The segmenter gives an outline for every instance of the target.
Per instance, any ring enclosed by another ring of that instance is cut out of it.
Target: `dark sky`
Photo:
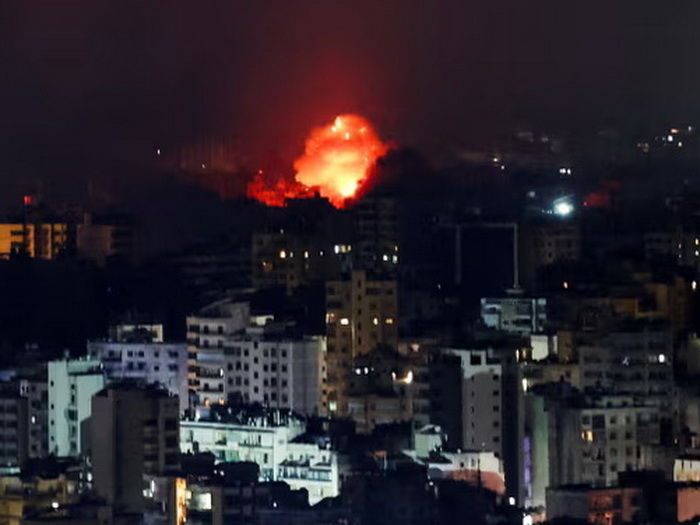
[[[307,130],[341,112],[359,112],[375,122],[383,136],[428,150],[436,145],[464,143],[511,126],[532,123],[569,130],[611,122],[629,125],[696,121],[700,115],[700,2],[676,0],[213,0],[201,1],[183,0],[5,0],[0,5],[0,182],[10,195],[14,187],[38,179],[54,181],[131,175],[125,159],[156,144],[189,140],[203,135],[236,134],[254,159],[272,152],[291,158],[299,151]]]

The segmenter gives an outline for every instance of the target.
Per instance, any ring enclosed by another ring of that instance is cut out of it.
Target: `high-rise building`
[[[104,387],[104,374],[100,361],[89,359],[66,359],[49,362],[48,367],[49,435],[49,452],[57,456],[76,456],[81,454],[83,450],[83,424],[91,415],[91,399],[93,395]]]
[[[397,202],[394,198],[369,196],[361,199],[353,209],[355,217],[356,237],[353,268],[375,273],[395,275],[399,259],[399,234],[398,207]]]
[[[521,421],[522,417],[522,382],[520,369],[516,360],[517,347],[507,345],[500,348],[470,349],[452,348],[442,350],[447,354],[460,357],[463,378],[462,387],[462,448],[492,452],[503,461],[507,494],[520,502],[521,496],[521,478],[523,434]]]
[[[28,458],[43,458],[49,454],[49,438],[48,417],[49,407],[46,365],[42,365],[40,373],[23,376],[18,378],[19,388],[19,395],[27,399],[28,452]]]
[[[225,360],[224,346],[231,336],[248,326],[250,319],[250,304],[227,299],[210,304],[195,315],[187,317],[188,369],[188,383],[190,392],[194,395],[194,402],[199,405],[207,405],[211,403],[224,402],[226,398],[226,381],[224,376]]]
[[[126,383],[102,389],[92,397],[92,415],[90,423],[90,444],[94,491],[109,504],[129,512],[143,512],[145,505],[144,490],[146,486],[144,475],[160,476],[179,469],[179,399],[165,390],[153,387],[142,388]]]
[[[327,335],[328,339],[326,408],[330,413],[344,415],[347,411],[346,393],[348,376],[351,372],[356,357],[370,353],[380,344],[395,348],[397,343],[397,281],[374,279],[364,271],[353,271],[347,279],[328,282],[326,286],[327,326]]]

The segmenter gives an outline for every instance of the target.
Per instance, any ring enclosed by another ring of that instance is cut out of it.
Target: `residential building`
[[[373,273],[392,275],[397,272],[399,257],[399,235],[398,204],[396,199],[386,196],[365,196],[352,208],[355,218],[355,226],[356,238],[353,268]]]
[[[516,355],[519,348],[507,342],[504,346],[472,349],[451,348],[441,349],[445,354],[457,356],[461,359],[462,379],[462,442],[460,448],[469,450],[490,451],[503,462],[506,482],[506,492],[509,497],[515,497],[517,502],[522,502],[523,429],[522,424],[523,411],[522,384],[522,373],[516,361]]]
[[[628,395],[605,395],[591,396],[575,395],[551,402],[547,409],[549,420],[548,430],[549,444],[549,486],[554,487],[583,483],[599,486],[613,486],[617,481],[617,473],[654,467],[644,464],[641,452],[643,447],[658,444],[661,438],[661,410],[659,406]]]
[[[198,452],[212,452],[218,461],[229,462],[253,462],[260,466],[260,481],[284,481],[293,489],[305,488],[309,494],[309,500],[312,505],[324,498],[338,496],[340,477],[337,453],[330,449],[328,439],[307,440],[301,438],[306,430],[306,423],[287,411],[267,410],[260,413],[241,411],[228,413],[224,408],[217,412],[216,420],[182,420],[180,426],[181,449],[183,453]]]
[[[387,346],[379,345],[373,352],[360,355],[354,360],[352,373],[349,378],[346,397],[347,407],[347,416],[354,421],[358,433],[372,433],[376,426],[409,421],[418,428],[430,423],[430,408],[431,402],[429,390],[428,356],[426,352],[411,349],[398,352]]]
[[[28,222],[13,222],[0,224],[0,258],[7,259],[19,256],[41,259],[54,259],[68,250],[69,224],[60,221],[40,222]]]
[[[594,525],[609,525],[619,523],[683,523],[695,520],[700,513],[700,486],[696,483],[677,483],[669,482],[655,472],[642,471],[623,474],[611,487],[594,487],[582,485],[548,489],[547,500],[547,518],[551,520],[559,518],[580,519]]]
[[[19,392],[12,388],[0,390],[0,469],[17,472],[28,458],[29,432],[28,403],[27,398],[21,396]]]
[[[176,471],[179,467],[179,399],[166,390],[154,387],[142,388],[129,383],[111,385],[92,396],[92,414],[90,424],[90,442],[94,491],[109,504],[128,512],[143,512],[145,505],[144,490],[146,485],[144,475],[157,476]]]
[[[348,376],[352,372],[354,360],[359,356],[370,353],[380,344],[395,348],[397,344],[397,304],[396,281],[374,279],[363,271],[353,271],[350,277],[343,280],[330,281],[326,284],[327,326],[328,347],[327,364],[327,381],[326,406],[329,413],[343,415],[347,413],[347,402],[345,398],[347,394]]]
[[[581,385],[584,390],[592,388],[623,394],[632,394],[645,397],[665,406],[671,406],[673,387],[673,339],[671,331],[663,327],[633,325],[628,328],[621,328],[598,335],[583,337],[577,348]]]
[[[179,398],[181,412],[188,408],[188,395],[187,372],[188,360],[187,347],[186,343],[171,343],[139,342],[129,343],[106,341],[90,341],[87,345],[88,354],[90,358],[101,362],[107,382],[112,383],[127,380],[136,380],[146,384],[155,384],[160,385]]]
[[[28,452],[28,458],[43,458],[49,454],[49,402],[47,374],[46,365],[42,365],[40,373],[24,375],[16,379],[19,384],[19,395],[27,399]]]
[[[228,398],[247,402],[257,402],[273,408],[287,408],[302,414],[319,414],[322,410],[322,390],[325,383],[326,357],[326,338],[322,336],[305,336],[295,331],[293,327],[277,324],[270,318],[264,318],[265,324],[248,326],[244,331],[231,337],[225,342],[223,371],[225,382],[224,390]]]
[[[57,456],[77,456],[83,452],[83,424],[91,415],[91,399],[94,394],[104,388],[104,375],[101,362],[93,359],[64,359],[49,362],[48,367],[49,435],[49,452]]]
[[[8,525],[23,525],[27,523],[38,514],[52,510],[55,517],[58,508],[72,503],[77,499],[76,488],[74,483],[63,475],[54,477],[16,476],[0,476],[0,516],[2,516],[2,523]]]
[[[211,304],[201,310],[195,315],[187,317],[188,369],[188,383],[189,389],[194,395],[194,402],[198,405],[206,405],[219,402],[224,402],[226,398],[226,380],[224,376],[225,360],[224,346],[231,336],[247,327],[250,321],[250,308],[249,303],[225,299]]]
[[[413,448],[403,452],[417,463],[426,467],[428,477],[433,480],[446,479],[465,482],[475,486],[483,487],[501,495],[505,493],[505,478],[503,470],[502,461],[492,452],[473,450],[446,451],[442,448],[446,440],[441,428],[434,425],[426,425],[425,427],[415,430],[413,438],[414,444]]]
[[[269,523],[270,515],[265,522],[262,515],[266,510],[282,512],[308,510],[308,499],[303,491],[293,489],[287,484],[283,482],[260,481],[257,466],[249,463],[219,464],[221,476],[211,485],[212,513],[211,525],[224,525],[230,523],[235,523],[243,525],[253,525],[263,522]]]
[[[348,243],[322,235],[304,232],[292,232],[282,229],[274,232],[256,232],[253,236],[252,252],[253,284],[256,288],[283,286],[289,294],[297,287],[336,278],[341,272],[351,269],[352,246]]]

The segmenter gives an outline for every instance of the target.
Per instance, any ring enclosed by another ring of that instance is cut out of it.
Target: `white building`
[[[84,438],[82,434],[82,427],[85,420],[91,416],[91,399],[93,395],[104,387],[104,375],[100,361],[92,359],[79,359],[71,360],[66,359],[49,362],[48,366],[49,436],[49,452],[57,456],[76,456],[82,452],[81,444]]]
[[[248,303],[229,300],[222,300],[205,307],[193,316],[187,317],[188,367],[188,380],[189,388],[196,392],[198,405],[207,405],[211,403],[222,402],[226,400],[224,370],[224,345],[232,336],[246,327],[250,321],[250,307]]]
[[[203,309],[198,316],[187,318],[189,362],[189,388],[195,392],[198,406],[205,406],[226,402],[230,395],[244,402],[259,402],[274,408],[288,408],[300,413],[313,414],[320,412],[324,379],[326,375],[326,338],[322,336],[304,336],[289,331],[292,327],[274,322],[272,316],[251,317],[248,303],[220,302]]]
[[[89,357],[102,363],[107,381],[114,382],[125,380],[134,380],[161,385],[174,395],[178,395],[180,400],[180,410],[184,411],[188,406],[187,361],[187,346],[183,343],[127,343],[92,341],[87,344]]]
[[[180,424],[180,448],[183,453],[198,452],[212,452],[218,461],[249,461],[259,464],[261,481],[283,481],[289,484],[292,489],[306,489],[309,494],[309,503],[314,504],[326,497],[336,497],[339,493],[339,476],[337,454],[325,443],[293,442],[305,432],[306,426],[302,420],[273,411],[269,415],[253,418],[244,418],[243,423],[182,420]]]
[[[511,333],[524,335],[542,332],[547,321],[547,316],[546,312],[547,302],[545,298],[512,297],[503,297],[499,298],[481,298],[481,319],[487,327]]]
[[[462,442],[464,447],[471,449],[492,451],[502,458],[503,407],[502,380],[504,370],[500,360],[493,358],[488,350],[449,349],[445,352],[461,357],[463,380],[463,438]]]
[[[273,324],[269,323],[265,326],[252,326],[226,343],[223,372],[226,394],[237,396],[245,402],[261,402],[273,408],[288,408],[298,413],[311,414],[319,413],[322,401],[322,388],[325,375],[326,337],[320,336],[292,336],[277,330]]]

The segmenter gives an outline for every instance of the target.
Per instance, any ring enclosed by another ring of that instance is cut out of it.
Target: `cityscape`
[[[645,1],[571,6],[548,0],[481,7],[470,0],[445,0],[444,9],[411,0],[229,2],[75,2],[60,8],[49,1],[29,0],[0,6],[0,60],[9,76],[0,81],[0,403],[0,525],[230,525],[599,525],[700,523],[700,77],[693,53],[700,8]]]

